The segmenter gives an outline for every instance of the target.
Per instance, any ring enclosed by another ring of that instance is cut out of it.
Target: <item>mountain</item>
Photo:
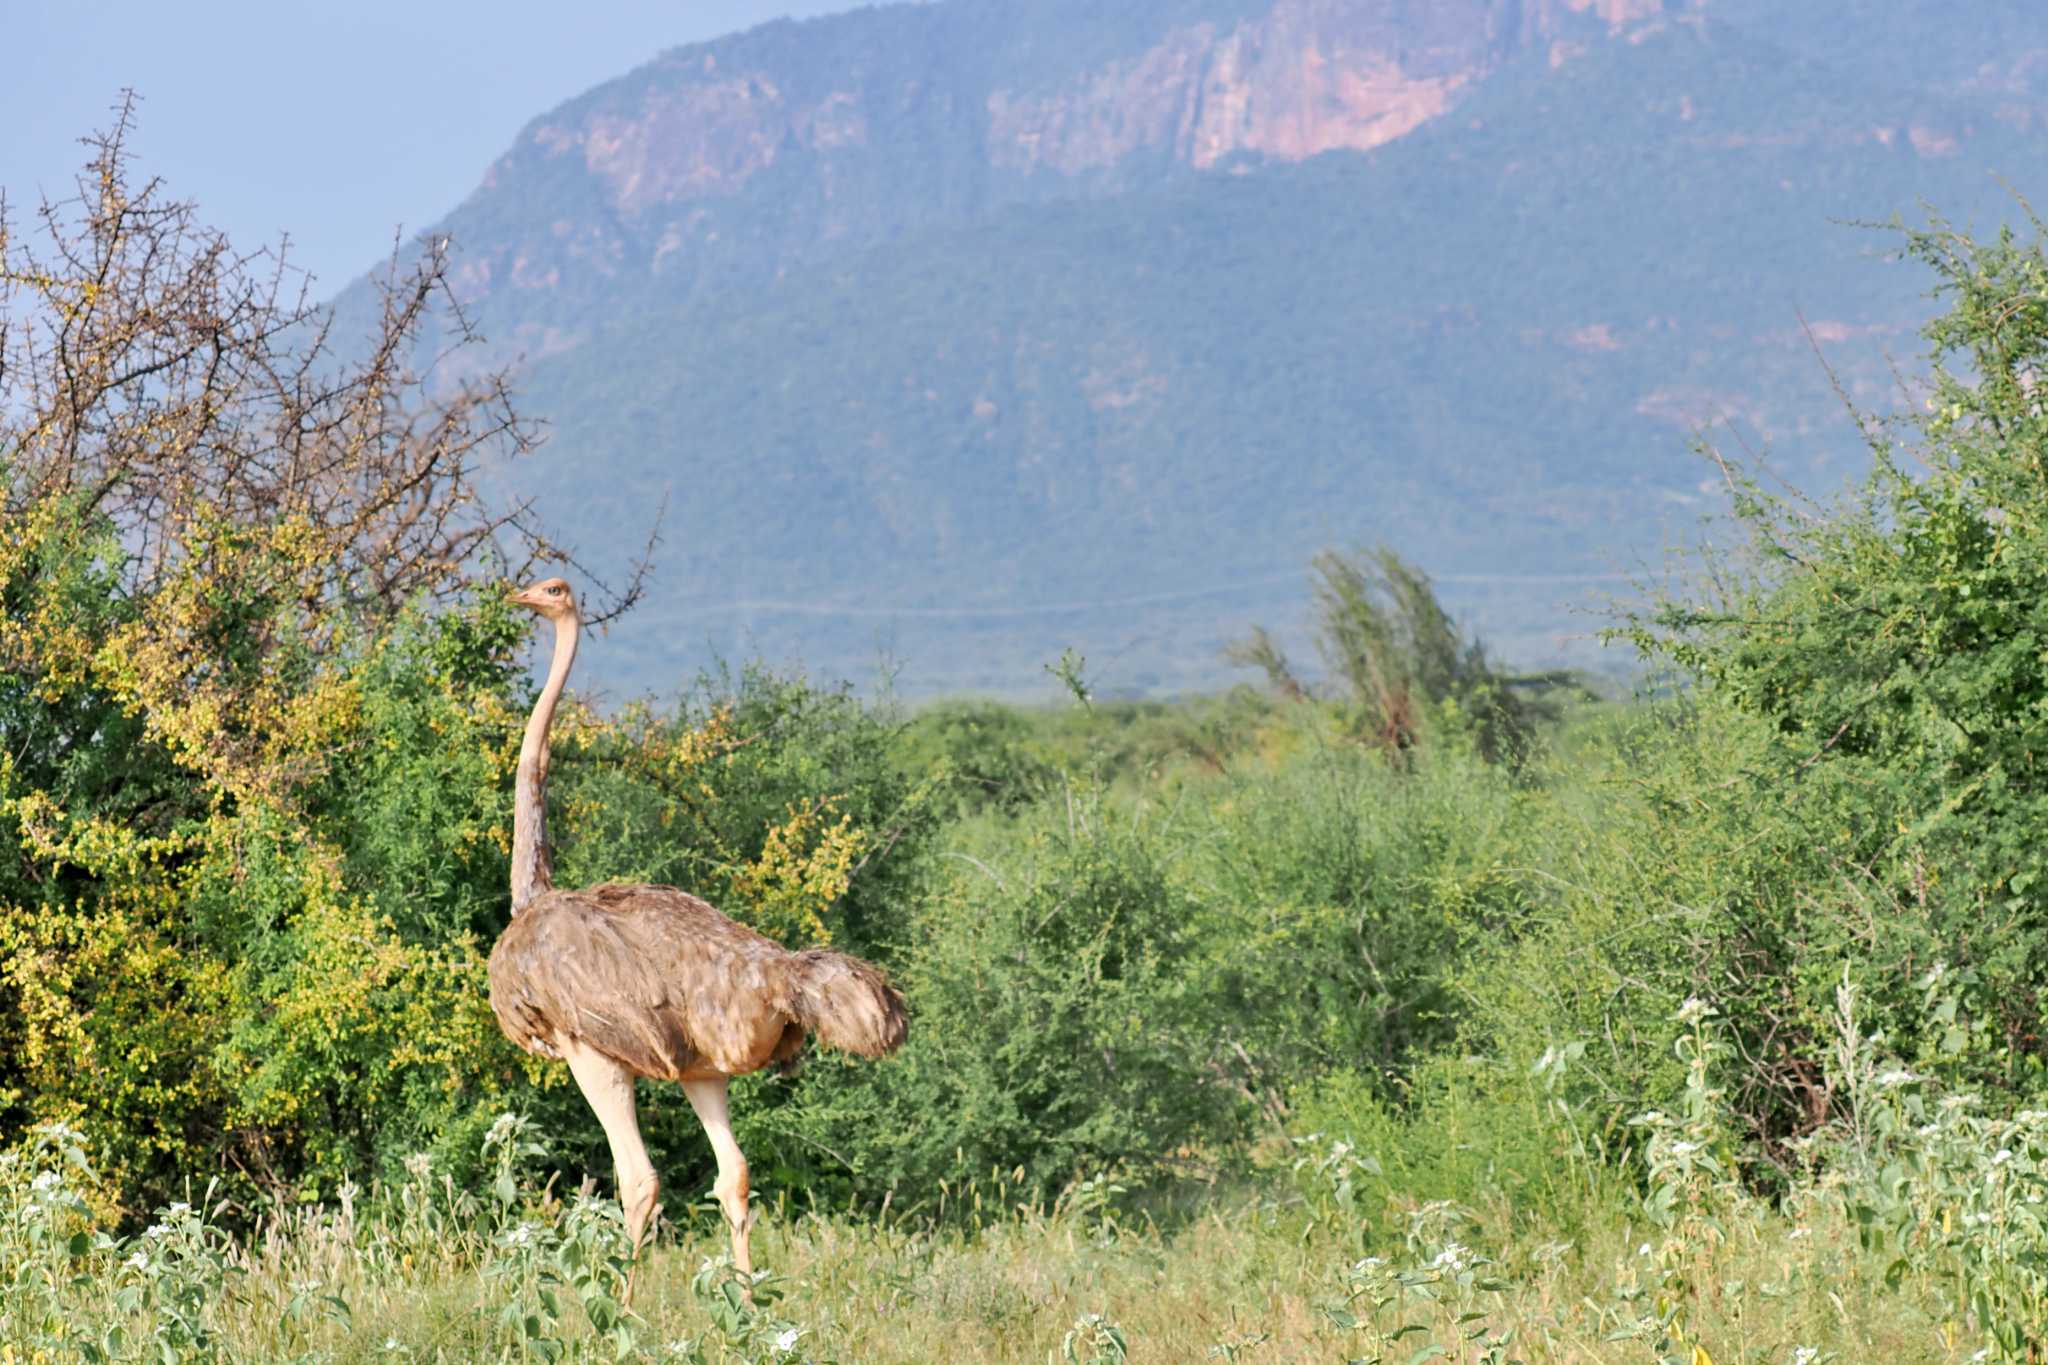
[[[457,241],[459,290],[556,434],[545,453],[502,474],[602,564],[670,498],[656,593],[597,650],[598,674],[616,690],[669,690],[712,653],[804,660],[815,672],[867,679],[889,653],[902,691],[1030,690],[1066,644],[1109,689],[1164,692],[1226,681],[1219,643],[1251,623],[1299,624],[1307,557],[1325,545],[1384,538],[1428,567],[1501,655],[1530,664],[1590,658],[1581,602],[1633,572],[1713,505],[1690,440],[1717,427],[1808,487],[1837,487],[1861,465],[1834,383],[1871,407],[1894,405],[1893,361],[1913,362],[1925,281],[1884,259],[1898,238],[1850,224],[1940,210],[1977,225],[2015,216],[2007,189],[2040,179],[2048,98],[2048,23],[2011,0],[1814,7],[1646,0],[948,0],[786,23],[674,51],[537,119],[436,233]]]

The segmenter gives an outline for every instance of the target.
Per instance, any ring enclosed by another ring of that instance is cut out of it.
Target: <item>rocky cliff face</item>
[[[1611,41],[1637,42],[1669,25],[1731,18],[1819,61],[1833,54],[1830,24],[1767,0],[1152,0],[1107,8],[1095,0],[952,0],[872,9],[801,24],[784,23],[670,53],[536,120],[445,225],[461,246],[460,287],[499,340],[531,355],[579,345],[588,321],[548,297],[627,283],[664,307],[912,233],[972,225],[1022,201],[1122,193],[1173,177],[1382,148],[1449,114],[1522,57],[1560,68]],[[1999,93],[1999,119],[2020,128],[2048,125],[2048,51],[2026,44],[1927,87]],[[1957,131],[1902,108],[1894,131],[1919,156],[1953,154]],[[1983,0],[2009,11],[2002,32],[2029,33],[2023,0]],[[1948,24],[1935,0],[1898,0],[1926,25]],[[512,293],[523,300],[509,315],[494,317],[488,301]]]
[[[990,160],[1000,166],[1028,171],[1042,166],[1068,176],[1111,167],[1148,150],[1162,150],[1176,163],[1205,170],[1242,153],[1291,162],[1338,149],[1370,150],[1402,136],[1453,107],[1460,94],[1530,44],[1598,36],[1591,19],[1610,32],[1663,11],[1663,0],[1444,0],[1423,6],[1378,0],[1279,0],[1267,13],[1226,26],[1210,23],[1174,30],[1138,58],[1081,73],[1064,88],[1030,96],[998,88],[988,98]]]
[[[1665,0],[1277,0],[1255,17],[1169,28],[1137,55],[1078,70],[1047,88],[1015,89],[1001,79],[978,98],[987,161],[1002,170],[1080,175],[1156,150],[1181,164],[1204,169],[1241,152],[1292,161],[1341,148],[1369,150],[1448,110],[1458,95],[1524,46],[1612,32],[1665,11]],[[671,54],[633,100],[534,125],[526,136],[549,158],[569,158],[605,185],[612,204],[626,213],[731,192],[790,153],[837,153],[865,148],[875,133],[870,111],[933,79],[928,73],[878,67],[820,85],[713,46]]]
[[[466,230],[463,212],[450,224],[470,251],[460,282],[474,301],[503,289],[551,291],[578,273],[663,272],[708,283],[892,236],[915,206],[919,229],[947,219],[966,222],[1003,203],[1068,194],[1115,192],[1176,172],[1212,170],[1247,159],[1297,161],[1336,149],[1375,149],[1446,113],[1504,63],[1533,48],[1563,57],[1691,0],[1257,0],[1176,22],[1074,61],[1010,59],[1034,43],[1032,6],[909,6],[793,25],[677,51],[536,121],[488,175],[473,204],[544,194],[566,208],[541,234]],[[721,206],[760,191],[792,205],[787,231],[770,241],[732,242]],[[931,166],[935,183],[903,185],[904,166]],[[574,344],[527,330],[526,345]]]
[[[1452,4],[1439,13],[1440,41],[1417,43],[1399,28],[1391,6],[1326,0],[1281,0],[1267,15],[1228,26],[1207,23],[1166,33],[1158,44],[1133,59],[1079,73],[1064,86],[1037,93],[997,88],[987,95],[987,147],[994,166],[1027,173],[1042,168],[1067,176],[1113,168],[1131,157],[1156,149],[1178,164],[1206,169],[1243,152],[1293,161],[1337,148],[1368,149],[1395,139],[1449,108],[1458,92],[1498,60],[1500,45],[1482,3]]]

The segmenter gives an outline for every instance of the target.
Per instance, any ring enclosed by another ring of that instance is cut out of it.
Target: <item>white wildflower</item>
[[[1919,1081],[1921,1078],[1905,1068],[1891,1068],[1875,1076],[1875,1083],[1883,1089],[1893,1089]]]
[[[154,1240],[162,1238],[168,1235],[170,1230],[167,1226],[161,1223],[156,1223],[145,1229],[143,1235],[146,1240]]]
[[[1699,1150],[1701,1144],[1692,1141],[1680,1140],[1671,1144],[1670,1151],[1675,1156],[1687,1156]]]
[[[192,1207],[189,1203],[177,1202],[170,1205],[164,1212],[166,1219],[176,1220],[184,1218],[192,1213]]]
[[[1691,1025],[1703,1021],[1716,1013],[1712,1005],[1699,997],[1690,995],[1682,1004],[1675,1015],[1675,1019],[1682,1024]]]
[[[1993,1166],[2000,1166],[2012,1160],[2013,1154],[2011,1150],[2006,1148],[2002,1148],[1993,1154],[1992,1162]]]
[[[1648,1258],[1652,1253],[1652,1246],[1648,1242],[1640,1245],[1637,1253],[1639,1257]]]
[[[59,1173],[52,1171],[44,1171],[37,1174],[31,1182],[31,1189],[33,1193],[42,1194],[54,1189],[62,1184],[62,1177]]]
[[[1811,1229],[1803,1226],[1793,1228],[1787,1237],[1791,1240],[1803,1240],[1811,1235]]]
[[[496,1119],[486,1134],[484,1140],[486,1146],[494,1145],[504,1142],[522,1122],[520,1116],[511,1112],[504,1112]]]
[[[773,1348],[777,1355],[786,1355],[793,1351],[802,1334],[800,1329],[791,1327],[778,1334],[774,1339]]]
[[[1817,1348],[1805,1346],[1796,1347],[1792,1356],[1792,1365],[1813,1365],[1818,1360],[1819,1352]]]
[[[430,1176],[432,1169],[432,1155],[427,1152],[416,1152],[404,1157],[403,1167],[414,1180],[423,1181]]]
[[[1963,1108],[1973,1106],[1977,1103],[1977,1096],[1972,1093],[1967,1093],[1944,1097],[1940,1102],[1940,1109],[1951,1112]]]
[[[124,1264],[139,1271],[146,1271],[149,1267],[149,1262],[145,1252],[137,1251],[127,1258]]]
[[[1454,1241],[1446,1244],[1432,1262],[1434,1267],[1457,1271],[1461,1270],[1465,1267],[1469,1254],[1469,1249]]]

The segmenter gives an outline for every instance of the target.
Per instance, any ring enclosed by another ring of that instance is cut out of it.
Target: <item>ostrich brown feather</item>
[[[881,1057],[903,1044],[908,1026],[902,998],[871,964],[820,948],[794,952],[724,916],[704,900],[669,886],[610,883],[585,890],[555,890],[545,832],[545,794],[551,721],[575,655],[580,623],[572,591],[560,578],[534,584],[511,598],[553,622],[557,639],[549,673],[525,730],[516,778],[512,874],[513,917],[488,960],[491,1007],[506,1037],[529,1052],[566,1061],[603,1125],[614,1155],[630,1235],[636,1248],[643,1243],[658,1202],[658,1183],[638,1132],[633,1083],[636,1077],[679,1082],[704,1125],[720,1168],[715,1193],[731,1225],[735,1266],[751,1276],[747,1169],[730,1129],[726,1093],[729,1077],[795,1061],[807,1034],[865,1057]]]
[[[559,1038],[575,1037],[643,1077],[676,1081],[738,1075],[793,1060],[809,1030],[827,1043],[867,1057],[882,1057],[902,1044],[908,1028],[901,998],[868,963],[824,949],[793,952],[726,917],[698,897],[661,885],[611,884],[580,891],[545,890],[506,929],[490,957],[491,1005],[506,1036],[530,1052],[559,1057]]]

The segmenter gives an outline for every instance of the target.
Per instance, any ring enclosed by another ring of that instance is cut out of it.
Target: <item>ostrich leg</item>
[[[747,1164],[732,1134],[728,1110],[728,1078],[722,1077],[680,1083],[706,1132],[716,1158],[718,1174],[713,1191],[730,1227],[734,1264],[741,1276],[751,1276],[752,1268],[749,1239],[752,1217],[748,1207],[749,1185]]]
[[[574,1041],[562,1049],[571,1071],[604,1129],[614,1158],[619,1195],[634,1258],[626,1289],[626,1302],[630,1304],[639,1258],[648,1241],[651,1223],[658,1206],[659,1182],[638,1129],[633,1074],[620,1063]]]

